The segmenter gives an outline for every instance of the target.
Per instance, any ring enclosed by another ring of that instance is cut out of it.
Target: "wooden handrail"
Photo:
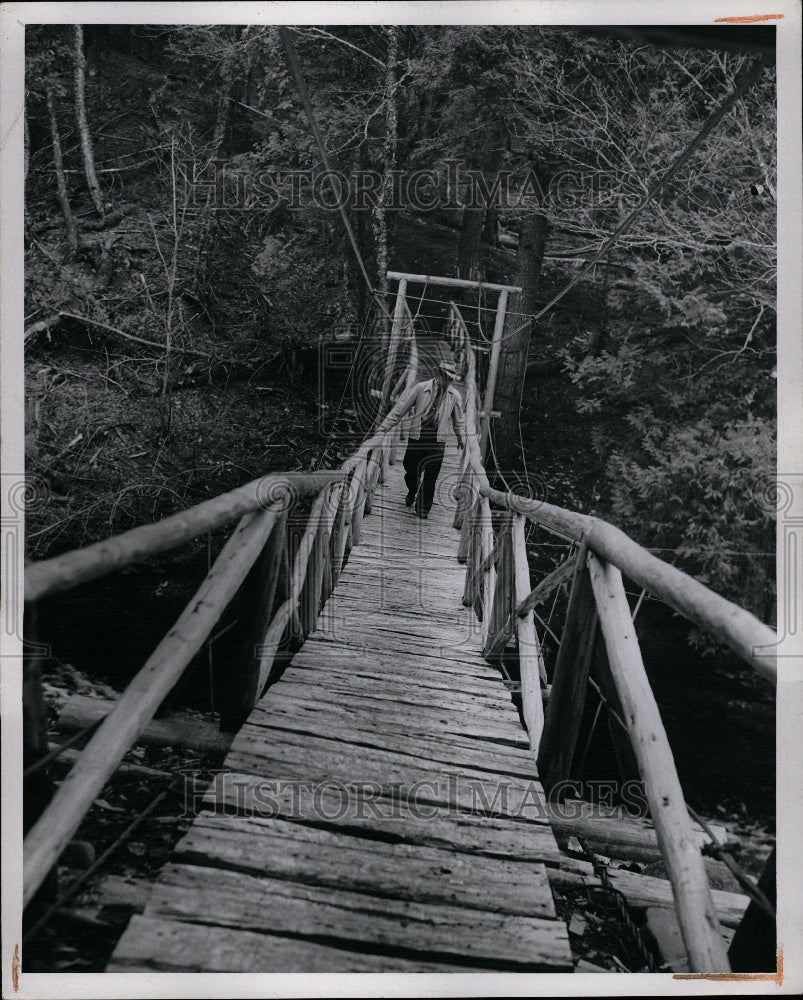
[[[595,623],[598,615],[611,674],[645,786],[662,853],[669,875],[686,948],[694,972],[728,972],[729,964],[700,851],[695,839],[672,755],[644,667],[622,581],[622,572],[696,624],[709,628],[772,683],[777,671],[770,653],[778,640],[773,630],[683,572],[661,561],[608,522],[544,503],[492,489],[488,481],[476,435],[476,397],[475,364],[466,326],[456,309],[450,312],[450,321],[467,348],[468,367],[466,405],[466,465],[478,497],[471,514],[487,502],[516,513],[514,557],[517,606],[496,634],[486,638],[484,652],[493,658],[521,623],[520,613],[531,614],[541,588],[530,590],[523,527],[525,517],[554,533],[580,543],[580,552],[542,582],[552,586],[563,581],[566,565],[576,568],[572,596],[585,607],[583,624],[574,623],[575,633],[580,627],[583,668],[579,677],[574,653],[561,642],[562,669],[556,668],[546,725],[552,733],[552,743],[561,740],[569,718],[558,718],[564,710],[579,724],[578,704],[592,652]],[[522,633],[518,634],[525,720],[531,733],[531,747],[539,744],[532,734],[542,726],[539,671],[522,654]],[[487,544],[479,549],[469,541],[464,603],[470,603],[477,569],[489,562]],[[550,756],[546,729],[540,741],[539,767],[564,774],[566,761]],[[476,538],[476,526],[468,525],[469,539]],[[532,647],[540,654],[534,629]],[[566,689],[562,704],[558,685]],[[466,537],[466,514],[461,539]]]
[[[23,852],[24,905],[31,901],[106,782],[199,649],[261,555],[278,519],[284,531],[287,506],[298,496],[317,493],[287,580],[287,598],[272,616],[261,645],[255,688],[258,696],[267,681],[278,645],[288,625],[302,640],[316,622],[325,589],[326,563],[333,560],[332,575],[338,574],[349,544],[357,541],[367,493],[376,483],[367,483],[367,455],[376,448],[381,458],[393,444],[391,435],[380,433],[365,443],[336,471],[272,474],[153,524],[140,526],[96,544],[26,567],[25,596],[28,602],[65,590],[171,549],[240,517],[238,524],[196,594],[104,720],[52,800],[25,838]],[[409,337],[410,356],[404,378],[407,395],[414,384],[419,360],[413,330]],[[271,558],[270,572],[276,575],[288,555],[284,543]],[[356,481],[357,500],[349,518],[346,484]],[[309,606],[299,615],[299,601],[308,578]],[[338,502],[327,505],[328,489],[334,483],[339,491]],[[264,592],[274,594],[276,579],[272,579]],[[328,542],[333,531],[338,535],[332,546]]]
[[[462,279],[398,272],[388,270],[387,277],[392,280],[403,280],[407,283],[429,284],[436,286],[464,288],[483,289],[498,291],[503,290],[516,293],[522,291],[521,286],[516,286]]]
[[[710,629],[740,657],[774,685],[778,681],[775,652],[778,640],[776,632],[749,612],[716,593],[686,573],[656,557],[615,526],[601,519],[571,511],[548,503],[493,489],[488,481],[477,440],[475,414],[468,401],[476,399],[474,352],[467,351],[469,365],[466,419],[469,460],[480,495],[499,506],[521,514],[559,536],[578,541],[585,539],[593,553],[615,566],[628,577],[698,626]],[[468,340],[468,332],[463,324],[463,336]]]
[[[25,601],[31,602],[100,577],[177,547],[198,536],[214,530],[250,512],[267,507],[278,500],[286,507],[294,498],[316,492],[342,476],[341,470],[274,474],[266,476],[152,524],[139,526],[107,539],[44,561],[31,563],[25,567]]]
[[[693,972],[726,972],[731,969],[699,846],[696,842],[669,744],[643,663],[619,569],[589,553],[588,562],[592,586],[611,672],[622,706],[624,718],[644,783],[653,822],[672,886],[680,927]]]
[[[23,905],[27,905],[79,826],[85,814],[136,738],[140,734],[199,649],[243,581],[262,549],[278,516],[278,510],[258,510],[245,515],[223,548],[208,575],[173,627],[128,686],[91,740],[47,807],[25,837],[23,853]]]
[[[778,642],[776,632],[747,611],[713,591],[686,573],[656,557],[615,526],[598,518],[567,511],[549,504],[498,491],[481,484],[479,492],[494,503],[523,514],[544,527],[578,540],[585,538],[591,550],[606,561],[616,566],[625,575],[688,619],[701,627],[710,629],[735,652],[774,685],[777,679],[776,659],[773,651]]]

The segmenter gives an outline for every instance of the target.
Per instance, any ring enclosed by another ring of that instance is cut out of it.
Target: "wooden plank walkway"
[[[482,660],[477,619],[461,603],[465,570],[458,564],[450,487],[458,475],[454,444],[449,446],[430,519],[421,521],[405,506],[402,463],[392,466],[362,527],[362,535],[319,622],[283,677],[270,688],[234,741],[221,774],[206,794],[203,809],[159,876],[142,916],[135,916],[117,946],[107,971],[300,972],[463,971],[473,969],[572,971],[566,924],[557,918],[544,862],[556,864],[560,855],[543,807],[543,792],[518,714],[497,672]]]

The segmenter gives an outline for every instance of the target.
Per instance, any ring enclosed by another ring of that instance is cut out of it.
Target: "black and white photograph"
[[[796,3],[569,3],[4,4],[2,12],[2,479],[3,997],[449,996],[797,994],[803,987],[800,892],[803,534],[800,8]]]

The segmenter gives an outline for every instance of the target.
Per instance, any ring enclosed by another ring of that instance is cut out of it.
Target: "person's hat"
[[[449,378],[453,380],[457,378],[457,371],[455,365],[448,361],[441,361],[439,366],[440,370],[446,374]]]

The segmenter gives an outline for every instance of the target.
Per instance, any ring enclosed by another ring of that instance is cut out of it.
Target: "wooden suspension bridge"
[[[745,895],[710,890],[700,848],[716,832],[698,828],[689,815],[639,649],[622,575],[698,624],[711,629],[772,683],[776,634],[749,614],[652,555],[606,522],[490,487],[483,465],[509,286],[483,286],[499,296],[493,341],[475,343],[457,305],[449,304],[443,343],[460,367],[467,432],[466,447],[448,446],[431,517],[422,522],[405,505],[400,459],[408,428],[403,412],[421,367],[415,326],[407,301],[407,285],[422,281],[447,287],[474,283],[390,272],[398,287],[381,393],[384,407],[370,437],[336,471],[271,475],[177,515],[26,569],[26,599],[32,602],[179,545],[230,522],[237,525],[190,604],[106,717],[24,842],[24,902],[31,900],[125,753],[141,735],[230,602],[245,590],[257,608],[243,660],[227,682],[229,716],[242,720],[220,774],[201,794],[198,815],[115,948],[109,971],[573,971],[567,926],[557,914],[551,886],[564,879],[599,885],[600,872],[562,851],[569,831],[614,857],[622,846],[663,858],[670,881],[612,871],[601,876],[637,905],[674,911],[684,951],[678,969],[729,971],[728,941],[750,901]],[[561,782],[573,775],[588,697],[618,718],[649,802],[650,820],[631,820],[600,810],[571,822],[556,808]],[[525,533],[532,523],[568,544],[567,559],[533,585]],[[558,654],[548,673],[541,645],[545,624],[538,607],[561,592],[567,596]],[[291,510],[310,507],[299,543],[288,543]],[[475,358],[485,350],[488,376],[480,393]],[[279,669],[277,652],[294,650],[289,668]]]

